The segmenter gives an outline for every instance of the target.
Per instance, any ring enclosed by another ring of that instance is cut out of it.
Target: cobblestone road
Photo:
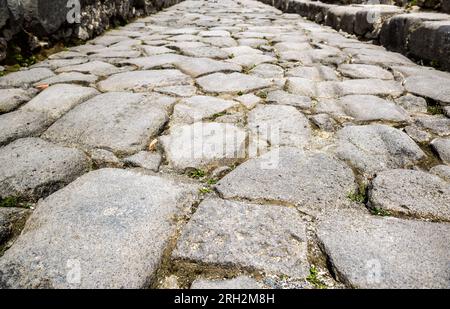
[[[378,288],[421,287],[450,288],[450,74],[417,65],[404,56],[355,39],[292,14],[285,14],[256,1],[187,1],[104,34],[86,44],[55,54],[28,70],[0,77],[0,197],[0,239],[4,253],[0,260],[0,287],[105,288],[203,288],[207,287],[228,288],[338,288],[347,287]]]

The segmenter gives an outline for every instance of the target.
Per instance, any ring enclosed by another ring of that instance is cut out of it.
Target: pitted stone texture
[[[218,115],[232,109],[236,109],[239,105],[237,102],[213,97],[205,96],[194,96],[183,100],[179,103],[175,105],[172,117],[172,121],[175,123],[186,123],[188,124]]]
[[[46,196],[59,189],[87,171],[89,167],[88,160],[84,153],[78,150],[54,145],[38,138],[24,138],[16,141],[0,149],[0,158],[1,162],[9,162],[0,166],[0,196],[4,197],[15,196],[33,200]]]
[[[357,64],[343,64],[338,67],[338,71],[345,76],[352,78],[363,79],[376,79],[389,80],[393,79],[393,75],[388,71],[378,66],[373,65]]]
[[[219,166],[236,164],[246,158],[246,141],[247,135],[245,131],[231,124],[219,123],[206,123],[198,122],[191,125],[184,125],[176,126],[170,129],[169,135],[161,136],[160,140],[170,167],[180,171],[183,171],[189,168],[196,168],[209,170]]]
[[[404,84],[406,90],[414,94],[425,97],[430,98],[441,103],[445,105],[450,105],[450,78],[442,78],[438,76],[411,76],[405,79]]]
[[[56,75],[52,71],[46,68],[36,68],[34,69],[20,71],[8,74],[8,75],[0,78],[0,88],[19,87],[27,88],[36,82]]]
[[[247,161],[220,180],[216,187],[221,196],[225,198],[240,198],[258,201],[274,201],[285,202],[293,204],[306,213],[313,213],[330,208],[337,208],[346,206],[349,202],[347,195],[356,189],[353,172],[348,166],[329,155],[315,152],[304,152],[296,148],[282,147],[273,150],[259,157]]]
[[[305,147],[309,143],[311,136],[311,131],[309,122],[306,117],[292,106],[280,105],[260,105],[248,113],[248,127],[252,133],[260,139],[268,141],[272,147],[282,146]]]
[[[0,286],[12,288],[142,288],[147,287],[158,267],[165,248],[175,231],[174,216],[185,212],[192,202],[196,190],[189,185],[177,184],[161,177],[149,176],[117,169],[101,169],[85,175],[40,203],[28,221],[22,234],[2,258],[0,264]],[[80,266],[81,278],[80,282],[67,280],[67,264]]]
[[[44,132],[47,127],[51,125],[52,121],[46,114],[38,112],[32,112],[19,110],[5,114],[0,115],[0,145],[6,144],[14,140],[22,137],[33,136],[37,136]]]
[[[272,84],[268,81],[260,78],[239,73],[223,74],[225,73],[217,73],[198,78],[197,82],[202,89],[207,92],[214,93],[240,93],[238,92],[247,93],[256,90],[268,87]]]
[[[450,165],[450,137],[446,138],[438,138],[434,139],[431,143],[431,145],[433,149],[438,155],[441,160],[445,163],[449,165]]]
[[[340,280],[355,288],[450,288],[449,278],[450,272],[448,265],[450,258],[450,223],[434,223],[385,217],[379,217],[368,215],[359,215],[343,213],[328,217],[319,224],[317,235],[329,259],[335,273]],[[377,273],[370,274],[376,269]]]
[[[367,174],[371,174],[388,169],[407,167],[412,166],[427,156],[414,141],[404,133],[399,130],[386,125],[365,125],[363,126],[349,126],[338,131],[335,152],[338,157],[347,162],[362,172]]]
[[[302,108],[303,109],[307,109],[312,107],[312,102],[310,98],[306,96],[297,95],[293,94],[280,90],[276,90],[276,91],[269,92],[266,99],[266,102],[271,103],[273,103],[285,105],[290,105],[296,107]]]
[[[57,73],[70,72],[88,73],[93,74],[99,76],[107,76],[118,73],[122,70],[113,65],[105,62],[99,61],[91,61],[91,62],[75,65],[62,67],[56,70]]]
[[[207,263],[225,265],[230,265],[302,278],[308,275],[306,224],[295,209],[272,205],[256,205],[247,203],[227,201],[218,199],[209,199],[203,201],[187,225],[178,241],[173,257]]]
[[[77,105],[91,98],[99,93],[96,89],[74,85],[58,84],[49,87],[42,92],[21,108],[24,110],[33,112],[41,112],[47,114],[50,119],[57,119],[64,115],[67,112]]]
[[[421,218],[450,221],[450,183],[449,183],[434,175],[419,171],[411,170],[396,169],[380,172],[375,178],[369,191],[369,201],[372,208],[383,209],[392,212]]]
[[[223,280],[217,279],[216,280],[200,278],[196,279],[192,284],[190,288],[193,289],[261,289],[265,286],[254,279],[250,277],[242,276],[242,275],[232,279]]]
[[[131,156],[124,159],[124,163],[134,167],[139,167],[151,170],[155,172],[157,172],[161,163],[162,159],[160,154],[156,152],[153,152],[141,151]]]
[[[79,146],[86,149],[103,148],[121,154],[127,154],[135,152],[144,148],[151,137],[157,134],[168,119],[168,115],[165,106],[174,102],[173,98],[157,95],[147,97],[141,94],[113,92],[97,96],[78,106],[61,118],[46,131],[43,136],[51,141],[68,145]]]
[[[113,75],[98,84],[99,90],[103,92],[112,91],[125,91],[146,92],[150,91],[156,87],[179,85],[185,85],[192,84],[192,81],[190,77],[177,70],[150,70],[146,71],[138,71],[121,73]]]
[[[30,100],[31,98],[30,93],[22,89],[0,89],[0,113],[4,113],[9,112],[15,109],[21,105],[22,104]]]

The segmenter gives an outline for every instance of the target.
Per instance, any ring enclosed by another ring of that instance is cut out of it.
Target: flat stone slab
[[[37,136],[44,132],[47,127],[51,125],[52,121],[45,113],[37,112],[32,112],[21,110],[16,111],[0,115],[0,146],[8,143],[14,140],[22,137],[33,136]]]
[[[355,79],[351,80],[346,80],[335,84],[339,87],[339,92],[343,95],[361,94],[372,95],[382,95],[395,97],[401,95],[404,91],[402,85],[398,82],[390,80],[372,79]]]
[[[52,71],[46,68],[36,68],[28,70],[20,71],[12,73],[0,78],[0,88],[21,87],[26,88],[30,87],[34,83],[44,79],[49,78],[56,75]]]
[[[31,96],[29,92],[25,90],[21,89],[14,88],[12,89],[0,89],[0,113],[4,113],[9,112],[15,109],[21,105],[22,104],[30,100]]]
[[[237,109],[239,105],[237,102],[214,97],[206,96],[195,96],[181,100],[178,104],[175,105],[172,117],[172,122],[177,123],[184,123],[188,124],[218,115],[226,112],[233,109]]]
[[[270,82],[264,79],[239,73],[223,74],[225,73],[215,73],[210,75],[204,76],[197,79],[197,82],[202,89],[207,92],[214,93],[247,93],[256,90],[268,87],[272,84]]]
[[[369,199],[371,207],[379,209],[383,209],[395,214],[400,214],[429,219],[450,221],[450,183],[434,175],[420,171],[399,169],[380,172],[375,178],[369,191]]]
[[[364,173],[369,174],[373,174],[384,170],[396,168],[410,167],[426,157],[425,153],[421,149],[410,137],[401,131],[392,127],[385,125],[365,125],[363,126],[348,126],[337,132],[337,137],[335,153],[340,158]]]
[[[103,92],[114,91],[125,91],[146,92],[150,91],[156,87],[179,85],[185,85],[192,84],[192,79],[178,70],[167,69],[169,70],[159,70],[137,71],[114,74],[105,80],[98,83],[98,89]]]
[[[405,79],[404,84],[405,89],[410,92],[417,95],[429,98],[442,103],[445,105],[450,105],[450,78],[442,78],[438,76],[411,76]]]
[[[124,163],[130,165],[134,167],[139,167],[151,170],[155,172],[157,172],[161,163],[162,159],[160,153],[156,152],[141,151],[131,156],[124,159]]]
[[[409,94],[396,98],[395,102],[400,106],[406,110],[410,112],[419,113],[426,113],[427,111],[427,103],[425,99],[421,97],[419,97]]]
[[[394,76],[390,72],[380,67],[375,65],[361,64],[343,64],[338,67],[338,71],[345,76],[350,78],[361,79],[373,79],[392,80]]]
[[[146,57],[140,57],[121,61],[120,64],[130,64],[136,66],[141,69],[146,70],[154,68],[172,65],[176,62],[182,61],[188,57],[182,55],[174,54],[163,54]]]
[[[173,217],[181,214],[190,207],[196,190],[189,185],[177,184],[161,177],[144,175],[119,169],[101,169],[82,176],[66,187],[39,203],[26,225],[21,235],[0,260],[0,286],[4,288],[143,288],[148,287],[158,267],[170,237],[175,233],[176,226]]]
[[[291,69],[286,72],[286,76],[295,76],[304,78],[315,81],[338,80],[338,77],[335,71],[331,67],[320,65],[311,66],[310,67],[302,66],[296,67]]]
[[[450,165],[450,137],[448,138],[438,138],[434,139],[431,143],[431,145],[433,149],[438,155],[441,160],[445,163]]]
[[[307,118],[293,106],[279,105],[259,105],[248,113],[248,127],[253,134],[259,138],[257,139],[268,141],[272,147],[279,146],[305,147],[309,142],[311,138],[311,130],[309,122]]]
[[[58,119],[74,107],[83,102],[99,94],[99,93],[96,89],[88,87],[84,87],[76,85],[62,84],[58,84],[49,87],[43,91],[22,107],[22,109],[28,111],[41,112],[47,114],[50,119]]]
[[[219,166],[236,164],[246,158],[246,140],[247,136],[246,132],[242,129],[230,124],[220,123],[206,123],[198,122],[193,124],[176,126],[170,129],[169,135],[162,136],[159,138],[166,155],[169,166],[177,170],[183,171],[189,168],[205,169],[209,170]]]
[[[264,63],[272,63],[277,61],[277,59],[271,56],[259,54],[246,54],[242,55],[236,56],[226,61],[245,67],[250,67],[258,65]]]
[[[345,114],[352,117],[357,121],[373,121],[377,120],[397,122],[404,122],[408,120],[409,116],[407,112],[402,108],[394,103],[375,96],[367,95],[349,95],[340,98],[337,102]]]
[[[51,85],[67,83],[71,83],[83,85],[87,86],[94,83],[98,80],[98,77],[94,75],[90,74],[85,74],[77,72],[64,72],[52,77],[45,79],[34,84],[35,86],[46,85]]]
[[[424,129],[428,130],[437,135],[442,136],[446,136],[450,135],[450,119],[442,115],[432,115],[434,116],[426,115],[428,116],[423,116],[417,117],[414,119],[414,123],[418,126]]]
[[[152,136],[158,133],[168,119],[168,115],[165,106],[174,103],[175,99],[161,95],[145,96],[141,94],[118,92],[110,92],[93,98],[76,107],[52,125],[43,135],[47,139],[57,143],[62,143],[66,145],[79,146],[86,149],[101,148],[120,154],[130,154],[143,149],[147,144]]]
[[[307,213],[313,213],[330,208],[338,208],[348,205],[349,201],[347,195],[356,189],[353,172],[347,165],[327,154],[314,152],[304,152],[297,148],[282,147],[273,150],[259,157],[246,161],[220,180],[216,186],[218,193],[225,198],[240,198],[257,201],[276,201],[290,203]]]
[[[39,198],[44,197],[59,189],[87,171],[89,167],[88,158],[80,150],[57,146],[38,138],[24,138],[15,141],[4,147],[0,148],[0,161],[9,163],[0,165],[0,196],[5,197],[12,196],[24,198],[28,200],[36,200]]]
[[[250,277],[242,275],[232,279],[223,280],[217,279],[213,280],[211,279],[199,278],[195,280],[191,285],[190,289],[261,289],[265,287],[260,283],[254,279]]]
[[[368,215],[336,214],[323,221],[319,225],[317,235],[327,255],[335,273],[340,280],[355,288],[450,288],[450,269],[447,264],[450,259],[450,223],[434,223]]]
[[[303,109],[307,109],[312,107],[312,102],[310,98],[306,96],[297,95],[293,94],[280,90],[274,90],[276,91],[269,92],[266,99],[266,102],[271,103],[287,105],[289,105],[302,108]]]
[[[309,266],[307,260],[307,249],[306,224],[302,220],[297,211],[293,208],[271,205],[257,205],[240,202],[235,202],[218,199],[209,199],[203,201],[183,231],[173,255],[174,258],[221,265],[230,265],[297,277],[306,277],[309,271]]]
[[[218,72],[239,72],[243,69],[240,65],[233,63],[229,63],[224,61],[220,61],[207,58],[197,58],[187,57],[181,61],[176,62],[175,66],[183,72],[195,78],[203,75]]]
[[[430,169],[430,173],[431,173],[438,176],[447,181],[450,182],[450,166],[446,165],[437,165]]]
[[[97,76],[107,76],[121,72],[121,69],[114,66],[114,65],[104,62],[95,60],[93,61],[81,64],[68,66],[63,67],[56,70],[57,73],[70,72],[88,73],[93,74]]]

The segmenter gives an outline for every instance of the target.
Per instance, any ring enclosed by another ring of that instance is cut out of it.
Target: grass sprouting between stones
[[[312,284],[315,288],[322,289],[326,289],[327,287],[323,281],[319,278],[319,272],[317,268],[314,265],[310,267],[310,273],[306,279],[308,282]]]

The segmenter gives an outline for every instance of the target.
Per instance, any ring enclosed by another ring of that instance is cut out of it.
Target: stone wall
[[[31,49],[38,48],[43,42],[53,42],[66,39],[80,39],[85,40],[93,37],[103,32],[114,24],[126,21],[130,19],[152,13],[182,1],[183,0],[24,0],[20,1],[14,0],[0,0],[0,62],[6,57],[7,44],[20,38],[22,42]],[[77,16],[71,13],[78,3],[80,8],[80,23],[69,23],[67,19],[68,13],[71,18]]]
[[[408,13],[402,8],[392,5],[336,5],[317,1],[299,0],[258,0],[264,3],[271,5],[287,13],[296,13],[316,22],[324,24],[336,29],[352,34],[364,39],[370,39],[393,51],[399,52],[416,60],[423,60],[425,64],[432,64],[450,72],[450,15],[441,13],[425,12]]]

